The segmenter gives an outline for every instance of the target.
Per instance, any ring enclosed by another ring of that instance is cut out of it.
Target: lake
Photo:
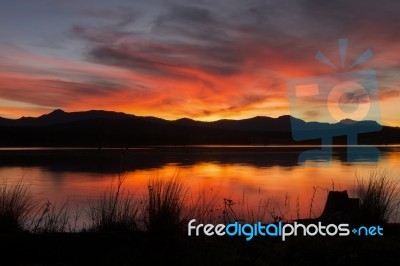
[[[28,184],[34,193],[59,204],[67,200],[73,205],[87,206],[89,202],[97,198],[101,192],[107,189],[121,174],[126,176],[124,187],[137,195],[143,195],[147,190],[150,178],[169,178],[177,175],[190,189],[190,193],[195,196],[205,192],[216,196],[216,204],[222,208],[225,198],[233,201],[238,209],[257,209],[262,202],[268,201],[268,208],[276,214],[284,215],[286,219],[291,219],[315,217],[322,213],[328,190],[347,190],[350,196],[354,196],[354,189],[356,182],[356,175],[367,176],[369,172],[386,170],[395,178],[400,178],[400,145],[379,147],[382,157],[376,162],[369,162],[368,158],[353,162],[347,162],[345,148],[340,146],[333,147],[332,161],[326,162],[308,162],[300,166],[297,161],[299,153],[310,148],[306,146],[213,146],[159,147],[128,149],[122,149],[34,148],[0,148],[0,177],[11,183],[21,179]]]

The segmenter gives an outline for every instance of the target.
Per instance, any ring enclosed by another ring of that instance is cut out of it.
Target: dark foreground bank
[[[366,182],[361,180],[358,185],[358,199],[350,199],[345,191],[330,191],[325,208],[321,216],[315,219],[302,219],[301,223],[350,224],[354,230],[360,226],[383,226],[383,234],[369,233],[369,236],[349,233],[345,236],[310,236],[289,236],[284,242],[281,237],[263,236],[255,235],[249,242],[244,235],[233,237],[227,235],[207,237],[199,232],[199,236],[188,236],[188,221],[194,218],[213,224],[230,224],[234,221],[246,222],[235,208],[232,200],[224,199],[225,208],[219,210],[213,206],[213,200],[203,196],[191,202],[184,184],[176,178],[168,179],[154,179],[149,181],[147,195],[143,197],[136,197],[123,189],[124,176],[120,176],[116,185],[100,195],[97,202],[93,202],[90,208],[86,210],[89,216],[88,224],[80,229],[72,225],[67,207],[54,210],[49,202],[42,204],[21,181],[11,185],[6,183],[0,186],[0,265],[161,265],[372,265],[377,264],[400,265],[400,223],[389,223],[391,217],[396,217],[399,204],[398,197],[398,182],[394,179],[389,178],[386,172],[372,172]],[[286,221],[277,215],[272,223],[291,223],[296,221]],[[248,224],[259,215],[247,219]]]
[[[164,265],[173,263],[169,265],[375,265],[398,265],[400,261],[400,235],[399,225],[386,225],[385,230],[385,235],[381,237],[361,237],[357,236],[339,237],[292,237],[283,242],[278,238],[258,237],[248,241],[239,237],[190,237],[183,234],[168,236],[155,235],[143,232],[127,233],[110,232],[106,233],[94,232],[37,234],[28,233],[12,234],[4,234],[0,235],[1,265]]]

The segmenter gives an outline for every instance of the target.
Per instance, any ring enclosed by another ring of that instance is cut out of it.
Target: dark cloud
[[[365,23],[369,23],[369,34],[392,32],[399,24],[398,18],[393,16],[393,12],[387,11],[388,7],[397,7],[393,4],[375,5],[371,2],[354,4],[347,1],[324,2],[316,1],[287,1],[279,2],[251,1],[244,3],[240,1],[230,1],[230,5],[215,4],[204,0],[201,4],[176,3],[172,4],[164,3],[164,8],[158,15],[154,15],[151,31],[139,32],[104,27],[100,28],[76,26],[73,31],[88,41],[90,58],[95,62],[115,65],[158,75],[177,75],[171,71],[171,67],[192,68],[209,74],[227,76],[239,74],[243,71],[243,65],[250,57],[255,67],[267,61],[272,69],[283,60],[288,64],[298,65],[306,60],[312,61],[316,50],[338,51],[336,39],[343,37],[356,40],[365,34]],[[371,16],[379,19],[377,23],[371,22]],[[333,62],[339,60],[335,53]],[[386,11],[389,15],[386,19]]]
[[[360,103],[369,102],[370,97],[369,96],[365,91],[361,90],[358,91],[356,90],[352,92],[347,92],[340,95],[338,99],[339,104],[356,104]]]
[[[98,19],[103,20],[106,22],[111,22],[111,25],[115,27],[124,27],[136,21],[136,19],[140,16],[139,12],[134,10],[130,7],[118,7],[120,8],[110,9],[103,8],[89,9],[85,9],[82,14]]]
[[[217,22],[215,19],[213,14],[206,8],[202,7],[179,5],[175,4],[170,7],[166,13],[157,18],[156,22],[157,26],[164,26],[165,23],[176,23],[180,25],[195,26],[205,27]]]
[[[174,41],[180,41],[197,45],[217,45],[229,41],[230,39],[228,34],[230,29],[226,22],[220,20],[219,11],[217,10],[211,11],[204,7],[198,7],[182,5],[173,5],[160,15],[154,19],[154,24],[152,28],[153,33],[158,35],[169,36],[172,38],[178,38]]]
[[[76,25],[72,30],[75,35],[85,39],[88,43],[88,49],[89,58],[95,62],[125,67],[135,70],[146,71],[150,74],[161,74],[170,75],[171,68],[176,67],[198,70],[214,75],[220,75],[227,76],[237,74],[241,70],[244,59],[243,52],[238,49],[234,38],[228,35],[226,29],[230,26],[222,27],[223,22],[218,19],[218,15],[207,9],[194,6],[174,5],[153,19],[153,25],[150,32],[145,33],[122,31],[106,28],[97,28],[90,26]]]
[[[125,33],[119,34],[114,32],[106,33],[107,32],[90,33],[90,29],[83,28],[82,26],[75,26],[74,32],[85,38],[89,43],[89,49],[87,54],[90,61],[103,64],[123,67],[148,73],[149,74],[177,77],[176,68],[199,70],[214,75],[220,75],[227,76],[237,74],[242,67],[243,59],[240,54],[234,51],[234,46],[212,45],[199,46],[183,43],[160,43],[147,39],[138,39]]]
[[[44,106],[54,106],[63,107],[75,102],[81,102],[83,98],[90,98],[105,97],[120,93],[127,88],[104,81],[95,81],[91,83],[72,82],[68,82],[60,80],[52,80],[44,79],[40,80],[36,79],[37,80],[27,80],[25,83],[31,86],[24,85],[11,87],[1,87],[2,94],[2,98],[10,100],[29,103]],[[39,88],[47,93],[36,93],[37,88]],[[60,95],[64,95],[61,98]]]

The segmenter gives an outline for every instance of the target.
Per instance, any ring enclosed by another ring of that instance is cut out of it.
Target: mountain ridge
[[[149,116],[138,116],[119,112],[99,110],[94,110],[69,113],[59,109],[37,117],[23,117],[16,119],[0,118],[0,146],[55,146],[124,147],[148,145],[164,145],[239,144],[243,145],[254,144],[268,145],[273,144],[318,144],[318,133],[313,135],[317,130],[326,130],[328,135],[334,130],[339,130],[343,136],[354,125],[348,120],[334,124],[313,122],[307,122],[289,115],[285,115],[275,118],[260,116],[240,120],[228,119],[223,119],[211,122],[206,122],[185,118],[174,120],[170,120]],[[365,133],[361,140],[365,143],[399,143],[400,129],[383,126],[382,132]],[[309,131],[315,140],[309,140],[307,131],[305,137],[299,139],[304,142],[294,141],[292,134],[293,125]],[[355,126],[375,127],[382,127],[374,121],[360,121]]]
[[[241,119],[223,119],[212,121],[200,121],[185,117],[174,120],[169,120],[152,116],[138,116],[121,112],[101,110],[94,110],[70,112],[66,112],[61,109],[56,109],[49,113],[41,115],[37,117],[23,117],[16,119],[5,118],[0,116],[0,126],[39,126],[55,124],[61,124],[83,120],[98,119],[143,119],[151,122],[160,123],[169,123],[183,125],[203,124],[204,125],[217,125],[230,124],[232,125],[227,127],[236,127],[238,122],[246,124],[254,122],[267,122],[282,121],[286,122],[292,119],[304,122],[305,123],[334,124],[336,123],[329,123],[313,121],[307,122],[298,118],[288,115],[283,115],[276,118],[265,116],[257,116]],[[360,123],[371,122],[378,123],[374,121],[357,121],[349,119],[344,119],[337,123],[348,124],[362,122]]]

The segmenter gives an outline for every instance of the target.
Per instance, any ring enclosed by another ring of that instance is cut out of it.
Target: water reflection
[[[138,149],[133,150],[117,149],[105,149],[101,150],[91,149],[49,149],[27,150],[0,150],[0,167],[19,166],[35,166],[40,167],[52,172],[77,172],[100,173],[117,173],[123,171],[130,171],[160,168],[169,164],[176,164],[182,166],[189,166],[207,162],[212,162],[218,164],[234,164],[247,165],[259,168],[276,166],[287,167],[298,167],[298,156],[308,149],[308,146],[288,147],[271,146],[249,147],[231,147],[227,148],[204,146],[206,147],[166,148]],[[350,162],[356,163],[361,162],[379,162],[379,158],[373,157],[373,154],[368,152],[371,147],[358,147],[357,156],[346,154],[347,149],[346,146],[333,147],[333,156],[328,160],[320,160],[316,159],[311,161],[320,161],[325,162],[339,161],[344,163],[348,162],[348,155],[355,159]],[[382,160],[392,152],[398,152],[399,146],[381,148],[382,152]],[[301,162],[306,163],[310,161]]]
[[[162,178],[177,175],[190,187],[193,195],[205,191],[217,194],[222,205],[224,198],[229,198],[239,205],[244,203],[250,208],[256,208],[262,199],[267,199],[276,208],[283,208],[284,200],[289,198],[290,218],[296,218],[297,212],[304,218],[310,216],[310,201],[314,196],[314,206],[311,214],[318,215],[322,211],[327,189],[346,190],[352,195],[355,179],[355,172],[363,172],[376,169],[389,169],[394,176],[399,176],[400,153],[398,147],[381,148],[382,156],[379,163],[359,162],[350,163],[346,161],[345,147],[334,147],[332,160],[329,167],[321,167],[317,162],[307,162],[300,166],[297,162],[298,155],[308,148],[300,147],[204,147],[174,148],[170,147],[138,150],[60,150],[0,151],[0,177],[10,181],[22,178],[30,184],[33,191],[53,201],[62,201],[66,199],[81,204],[88,204],[88,200],[97,197],[101,191],[105,190],[121,171],[127,175],[125,184],[130,191],[141,194],[146,192],[148,180],[157,176]]]

